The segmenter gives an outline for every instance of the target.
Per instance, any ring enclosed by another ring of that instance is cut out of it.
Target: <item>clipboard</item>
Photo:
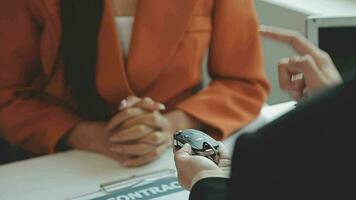
[[[114,181],[106,183],[100,184],[99,190],[92,192],[84,194],[79,195],[68,199],[69,200],[114,200],[118,199],[129,200],[134,199],[132,200],[161,199],[172,199],[174,194],[174,199],[187,199],[189,195],[189,192],[184,190],[179,184],[177,178],[175,169],[165,169],[167,170],[154,171],[154,172],[138,175],[134,175],[127,178]]]

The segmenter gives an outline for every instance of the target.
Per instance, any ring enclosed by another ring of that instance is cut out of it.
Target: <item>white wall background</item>
[[[257,10],[261,24],[277,26],[296,30],[305,35],[306,33],[306,19],[310,16],[346,16],[351,15],[356,16],[356,0],[255,0]],[[291,100],[288,95],[280,90],[278,82],[278,68],[277,68],[280,58],[287,57],[294,55],[294,51],[287,46],[268,40],[263,40],[265,60],[265,66],[267,75],[272,87],[271,93],[267,103],[270,104],[275,104],[285,102]],[[202,63],[203,65],[203,85],[206,86],[209,84],[210,80],[207,70],[207,53]]]

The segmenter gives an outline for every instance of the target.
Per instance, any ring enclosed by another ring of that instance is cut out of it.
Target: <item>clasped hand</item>
[[[130,97],[121,102],[120,112],[112,118],[106,127],[106,130],[109,134],[110,150],[115,153],[129,156],[122,162],[125,166],[138,166],[153,161],[165,151],[167,147],[171,145],[172,137],[172,130],[169,122],[165,116],[160,112],[165,109],[164,105],[153,101],[152,99],[148,98],[141,99],[137,97]]]
[[[146,164],[158,158],[172,143],[172,134],[173,130],[168,119],[160,112],[165,109],[164,105],[156,102],[149,98],[129,97],[122,102],[118,112],[108,123],[83,121],[78,124],[70,131],[67,143],[74,148],[103,154],[121,162],[124,166],[133,167]]]

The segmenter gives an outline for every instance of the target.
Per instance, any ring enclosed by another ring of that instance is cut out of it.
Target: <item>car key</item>
[[[192,149],[193,153],[193,155],[200,155],[208,158],[214,162],[214,163],[218,164],[219,158],[219,145],[216,140],[215,140],[203,132],[198,130],[192,129],[186,129],[184,130],[178,130],[174,135],[174,146],[179,149],[182,148],[185,143],[189,143]]]

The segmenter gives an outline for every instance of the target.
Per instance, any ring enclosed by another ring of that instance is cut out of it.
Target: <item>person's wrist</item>
[[[98,138],[102,138],[106,132],[105,130],[106,124],[102,122],[86,121],[82,121],[75,126],[69,134],[67,142],[69,146],[78,149],[91,151],[100,152],[98,149],[104,148],[103,147],[98,141]]]
[[[66,140],[67,145],[73,148],[80,148],[82,145],[82,133],[86,132],[87,127],[90,125],[90,122],[86,121],[81,121],[83,122],[80,122],[73,127],[67,135],[67,142]]]

